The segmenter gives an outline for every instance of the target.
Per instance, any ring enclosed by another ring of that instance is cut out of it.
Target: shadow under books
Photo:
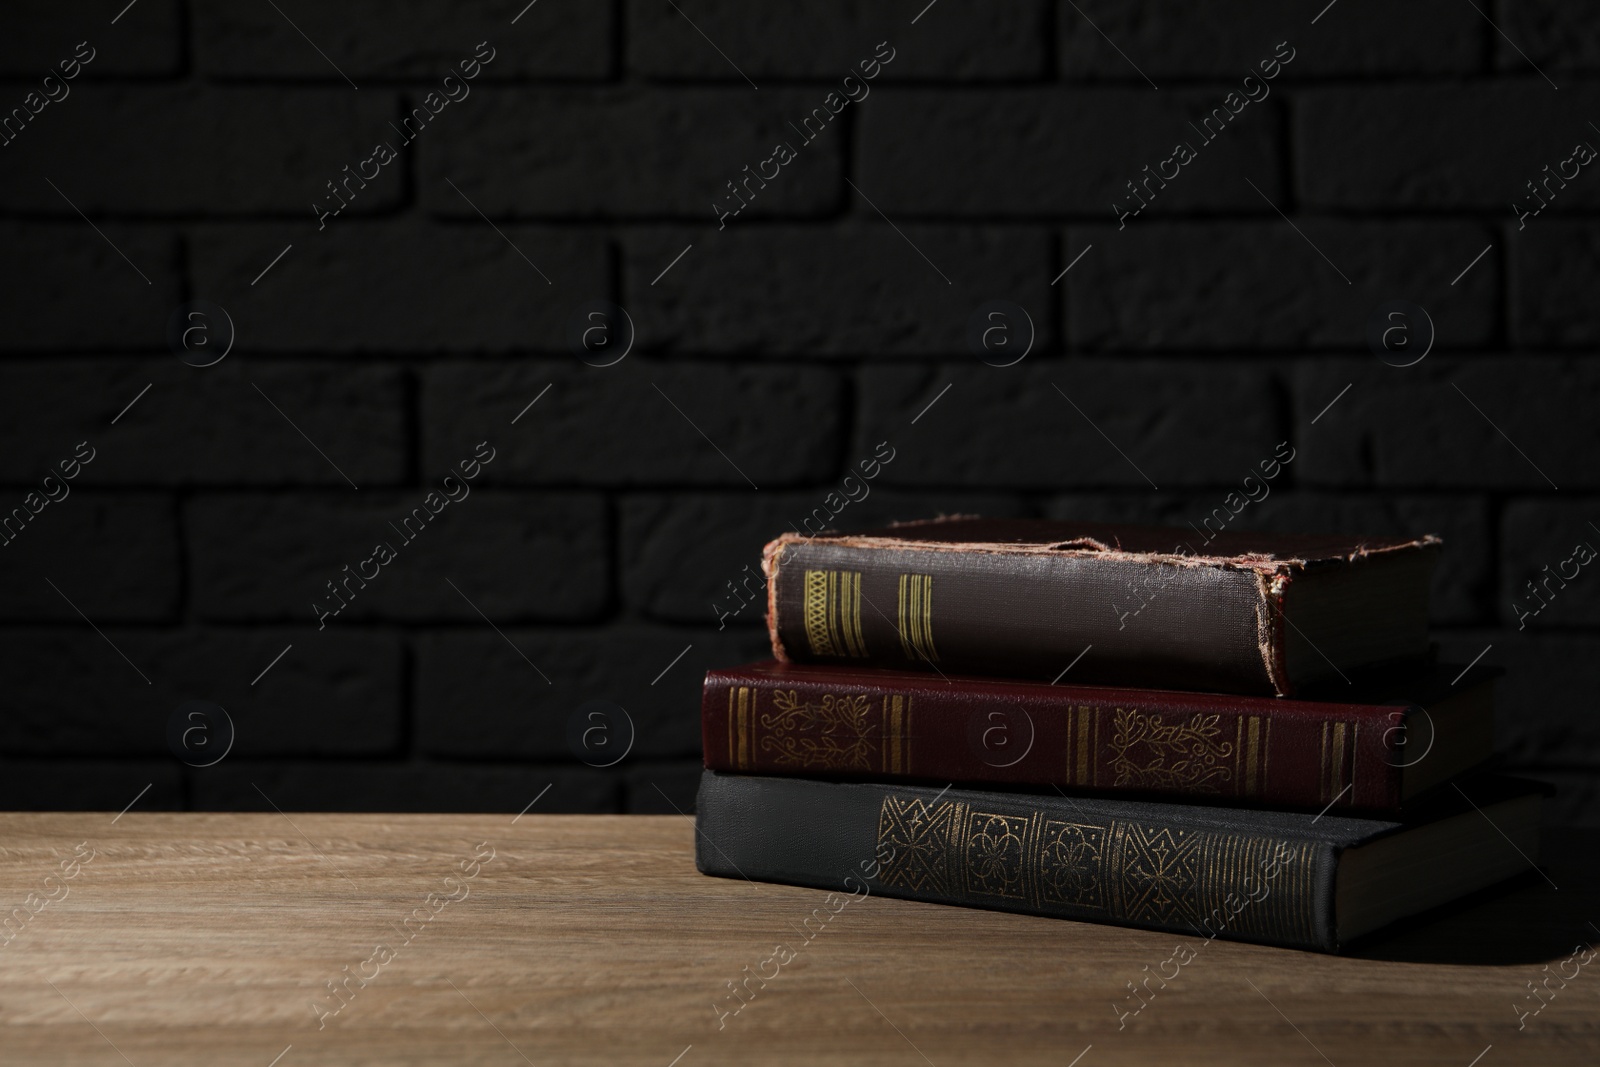
[[[1568,956],[1577,944],[1591,945],[1600,939],[1600,828],[1545,827],[1542,837],[1543,863],[1520,876],[1350,943],[1342,955],[1352,958],[1415,963],[1487,966],[1544,963]]]

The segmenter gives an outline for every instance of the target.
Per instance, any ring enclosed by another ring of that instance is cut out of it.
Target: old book
[[[1058,786],[1077,792],[1143,793],[1271,806],[1394,811],[1406,800],[1488,759],[1493,749],[1493,671],[1440,668],[1405,683],[1393,681],[1359,699],[1312,701],[1176,691],[1036,683],[770,661],[707,672],[702,692],[704,763],[714,770],[748,773]]]
[[[1040,520],[991,520],[959,518],[905,524],[859,534],[785,535],[765,546],[770,632],[778,660],[860,664],[948,673],[983,674],[1050,681],[1071,667],[1074,681],[1288,696],[1320,684],[1345,684],[1367,667],[1425,656],[1429,580],[1439,538],[1387,539],[1227,532],[1204,538],[1192,530]]]
[[[1190,805],[722,774],[705,771],[697,799],[697,866],[706,874],[807,886],[860,897],[868,893],[1066,918],[1155,928],[1193,936],[1228,938],[1331,952],[1364,934],[1525,871],[1537,860],[1540,796],[1527,784],[1498,779],[1444,792],[1426,815],[1401,822]]]

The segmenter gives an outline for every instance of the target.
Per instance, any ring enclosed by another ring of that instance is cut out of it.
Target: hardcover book
[[[1531,786],[1503,779],[1472,784],[1461,796],[1450,790],[1427,812],[1400,822],[1107,799],[1039,796],[873,783],[834,783],[804,779],[705,773],[697,799],[697,867],[706,874],[1085,920],[1334,952],[1353,938],[1528,870],[1538,856],[1539,795]]]
[[[1372,666],[1426,656],[1429,580],[1439,538],[1389,539],[1223,532],[1202,536],[1193,530],[1056,521],[955,518],[904,524],[859,534],[784,535],[766,546],[763,565],[768,579],[768,620],[775,657],[783,661],[867,665],[951,674],[969,673],[1051,681],[1071,666],[1075,680],[1089,683],[1289,696],[1318,685],[1342,685]]]
[[[1271,806],[1395,811],[1404,801],[1488,759],[1493,749],[1493,671],[1461,673],[1449,668],[1379,690],[1380,696],[1316,702],[1217,694],[1024,682],[770,661],[707,672],[702,693],[704,764],[714,770],[744,773],[1057,786],[1076,792],[1138,793]]]

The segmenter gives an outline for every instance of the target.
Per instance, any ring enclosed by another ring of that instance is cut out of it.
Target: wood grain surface
[[[1595,834],[1550,834],[1545,868],[1394,935],[1375,938],[1340,957],[870,897],[830,909],[820,891],[701,877],[692,865],[693,827],[686,817],[147,814],[0,814],[0,904],[12,918],[0,944],[0,1064],[300,1067],[328,1064],[590,1064],[697,1067],[708,1064],[1044,1064],[1089,1067],[1117,1064],[1551,1065],[1600,1063],[1600,959],[1583,966],[1573,948],[1600,941]],[[1176,970],[1177,976],[1135,1001],[1127,983]],[[737,1001],[727,986],[758,970],[774,976]],[[769,963],[778,944],[793,951],[787,963]],[[328,985],[352,974],[341,998]],[[1550,978],[1537,1002],[1527,986]]]

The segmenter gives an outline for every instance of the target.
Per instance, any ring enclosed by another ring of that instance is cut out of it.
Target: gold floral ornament
[[[1222,733],[1217,714],[1196,713],[1185,721],[1168,725],[1160,714],[1151,714],[1131,709],[1116,708],[1111,741],[1114,785],[1209,792],[1220,792],[1220,784],[1233,778],[1232,760],[1236,747],[1234,743],[1219,740]]]
[[[819,701],[802,701],[797,691],[777,690],[772,695],[772,711],[762,713],[759,719],[764,735],[760,741],[760,749],[782,767],[868,772],[872,770],[872,755],[874,747],[872,710],[866,695],[849,696],[823,695]]]
[[[1029,820],[1024,817],[974,812],[969,826],[967,856],[967,872],[970,892],[1020,900],[1025,898],[1024,875],[1024,842]]]

